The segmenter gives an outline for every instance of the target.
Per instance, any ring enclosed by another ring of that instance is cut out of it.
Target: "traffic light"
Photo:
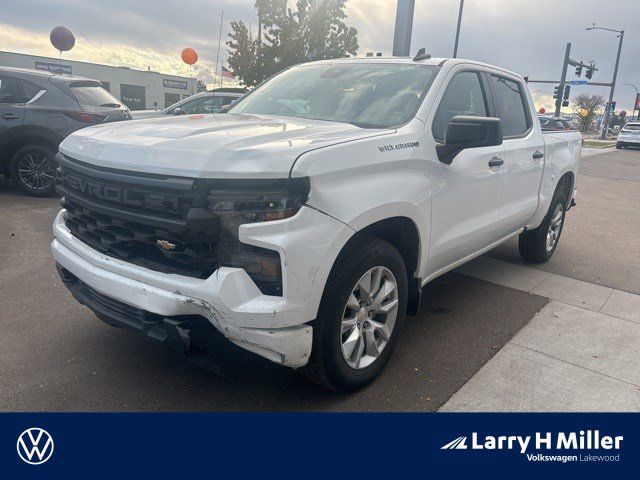
[[[613,113],[615,110],[616,105],[616,101],[612,101],[614,102],[611,102],[610,107],[611,112]]]
[[[568,107],[569,105],[570,89],[570,85],[565,85],[563,95],[562,102],[562,106],[564,107]]]
[[[575,73],[576,76],[580,77],[582,73],[582,65],[578,65],[576,68]]]
[[[555,99],[559,99],[560,97],[560,85],[558,85],[554,87],[554,91],[553,98]]]
[[[586,69],[585,77],[588,79],[591,79],[593,75],[594,71],[593,67]]]

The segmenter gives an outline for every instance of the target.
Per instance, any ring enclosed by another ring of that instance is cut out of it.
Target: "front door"
[[[23,125],[25,111],[24,98],[19,87],[16,79],[11,77],[4,76],[0,76],[0,140],[5,135],[13,128]],[[7,161],[10,159],[3,159]]]
[[[445,269],[463,258],[483,249],[497,240],[496,230],[499,222],[498,211],[500,196],[504,175],[503,165],[490,166],[491,160],[500,160],[503,154],[502,146],[464,149],[447,165],[434,158],[432,168],[432,219],[428,274],[432,275]],[[436,142],[443,143],[450,120],[456,115],[490,116],[486,83],[480,71],[466,69],[461,66],[449,73],[449,81],[439,102],[431,124],[432,134]]]

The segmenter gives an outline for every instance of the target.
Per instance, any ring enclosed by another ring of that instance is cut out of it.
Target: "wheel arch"
[[[415,220],[407,216],[401,215],[387,217],[374,220],[358,229],[348,238],[336,256],[323,285],[323,292],[326,287],[326,282],[342,255],[351,245],[364,237],[370,237],[382,239],[390,243],[398,250],[404,261],[406,267],[409,290],[407,313],[414,315],[417,311],[420,303],[422,286],[422,280],[420,276],[423,245],[420,229]]]
[[[52,150],[55,154],[62,139],[62,138],[54,132],[40,127],[18,127],[8,134],[0,147],[0,158],[4,159],[2,166],[2,172],[8,179],[11,175],[11,164],[13,157],[18,150],[28,145],[37,145]]]
[[[571,202],[573,189],[574,189],[575,176],[573,171],[569,170],[562,175],[557,184],[556,190],[561,189],[565,194],[567,201],[566,207],[568,208]]]
[[[422,279],[418,276],[420,269],[421,247],[420,234],[417,225],[409,217],[397,216],[378,221],[357,232],[353,237],[362,236],[369,236],[382,239],[393,245],[400,253],[404,261],[407,273],[409,290],[407,310],[409,314],[414,315],[417,313],[421,299]]]

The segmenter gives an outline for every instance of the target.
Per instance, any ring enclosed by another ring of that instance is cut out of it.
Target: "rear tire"
[[[50,150],[44,147],[37,145],[28,145],[19,149],[14,155],[11,162],[11,175],[14,181],[24,193],[31,196],[42,197],[54,195],[55,190],[55,185],[54,180],[57,164],[54,158],[54,153]]]
[[[396,248],[388,242],[377,238],[363,237],[353,242],[339,255],[328,278],[318,312],[318,316],[313,325],[313,343],[311,356],[307,365],[301,369],[303,374],[324,388],[339,392],[349,392],[362,387],[369,383],[383,370],[392,354],[403,326],[407,305],[408,285],[406,268],[402,257]],[[362,286],[370,278],[369,295]]]
[[[543,221],[539,227],[533,230],[527,231],[520,235],[519,242],[519,251],[522,257],[526,260],[533,263],[544,263],[550,259],[558,245],[564,224],[567,205],[567,198],[565,192],[561,190],[556,190],[553,197],[548,211]]]

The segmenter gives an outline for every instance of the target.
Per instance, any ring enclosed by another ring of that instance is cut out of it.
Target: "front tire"
[[[522,257],[526,260],[533,263],[543,263],[549,260],[557,247],[563,227],[565,218],[567,203],[567,198],[565,193],[561,190],[557,190],[554,194],[550,207],[541,225],[537,228],[533,230],[527,231],[520,235],[519,242],[519,250]]]
[[[51,196],[55,191],[55,183],[54,183],[56,164],[54,157],[54,153],[50,150],[44,147],[36,145],[28,145],[20,149],[14,154],[11,164],[11,174],[13,179],[22,191],[28,195],[40,197]]]
[[[316,320],[313,325],[313,344],[310,360],[302,370],[307,377],[325,388],[340,392],[353,391],[369,383],[383,370],[392,354],[403,326],[407,306],[408,286],[406,268],[402,257],[396,248],[384,240],[368,237],[363,237],[351,243],[338,257],[327,281]]]

